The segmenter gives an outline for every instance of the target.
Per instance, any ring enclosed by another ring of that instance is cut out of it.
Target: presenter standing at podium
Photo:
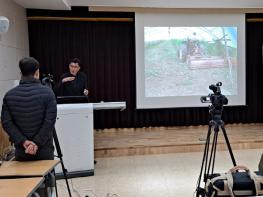
[[[80,60],[77,58],[75,58],[71,60],[69,64],[69,72],[66,73],[61,76],[60,79],[59,83],[55,86],[55,92],[57,96],[88,96],[89,90],[88,92],[87,85],[87,77],[85,73],[81,72],[80,71]]]

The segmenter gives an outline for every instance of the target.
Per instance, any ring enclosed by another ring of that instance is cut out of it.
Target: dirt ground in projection
[[[235,64],[230,66],[227,63],[223,66],[218,67],[214,66],[198,67],[198,62],[195,68],[191,68],[187,62],[180,59],[178,54],[178,50],[171,44],[167,43],[169,41],[165,41],[166,43],[161,42],[154,46],[145,50],[145,96],[148,97],[177,96],[204,95],[206,95],[213,92],[207,87],[220,81],[224,84],[222,85],[221,89],[223,94],[228,95],[233,95],[237,94],[237,70]]]

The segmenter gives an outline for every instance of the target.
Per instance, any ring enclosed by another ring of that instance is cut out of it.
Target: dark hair
[[[71,59],[70,63],[78,63],[79,67],[80,66],[80,62],[81,64],[80,59],[76,58],[72,58],[74,59]]]
[[[35,58],[31,57],[24,57],[26,58],[22,58],[19,62],[19,67],[23,76],[28,76],[32,75],[33,76],[34,74],[40,67],[39,63]]]

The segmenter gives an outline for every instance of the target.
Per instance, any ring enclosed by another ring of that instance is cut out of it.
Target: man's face
[[[76,76],[78,72],[80,69],[80,67],[78,63],[70,63],[69,65],[69,69],[70,73],[74,76]]]

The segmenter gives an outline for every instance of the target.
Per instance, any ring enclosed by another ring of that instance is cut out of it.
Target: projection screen
[[[245,105],[245,14],[197,14],[155,13],[135,13],[136,49],[136,94],[137,108],[163,108],[186,107],[202,107],[208,105],[200,102],[200,97],[213,93],[208,87],[218,82],[222,82],[221,91],[229,100],[229,105]]]

